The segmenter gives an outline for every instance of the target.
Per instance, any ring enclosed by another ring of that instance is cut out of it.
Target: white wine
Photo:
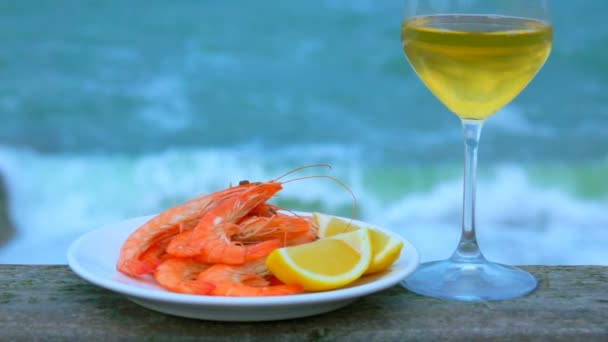
[[[550,25],[541,21],[512,17],[465,15],[434,15],[411,18],[403,23],[401,33],[402,47],[415,71],[432,93],[454,113],[462,118],[475,119],[484,119],[493,114],[509,102],[523,90],[545,62],[551,50],[552,38],[552,30]]]

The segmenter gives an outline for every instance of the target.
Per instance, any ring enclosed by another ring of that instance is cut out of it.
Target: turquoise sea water
[[[9,213],[18,235],[0,248],[0,263],[62,263],[69,242],[87,231],[126,218],[153,213],[200,193],[213,191],[244,179],[266,181],[302,164],[329,163],[334,168],[310,170],[301,175],[316,173],[333,175],[348,185],[357,196],[358,218],[394,230],[411,240],[426,260],[445,257],[454,249],[459,231],[463,150],[459,122],[422,85],[404,58],[399,41],[402,1],[314,1],[302,2],[200,2],[38,1],[35,6],[15,0],[0,3],[0,76],[0,172],[7,186]],[[482,137],[478,194],[479,240],[487,256],[502,262],[524,264],[608,264],[608,89],[608,30],[603,19],[608,3],[590,0],[573,2],[551,1],[555,44],[546,65],[523,93],[486,123]],[[353,200],[347,192],[326,179],[311,179],[288,184],[275,201],[293,210],[319,210],[349,216]]]

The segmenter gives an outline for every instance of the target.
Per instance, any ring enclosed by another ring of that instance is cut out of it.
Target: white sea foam
[[[247,170],[248,177],[262,179],[261,165],[239,159],[238,155],[216,150],[189,153],[169,152],[135,158],[115,156],[42,155],[30,151],[7,149],[1,149],[0,154],[0,173],[5,177],[9,198],[9,212],[18,233],[16,239],[6,247],[0,249],[0,262],[39,263],[63,263],[68,244],[79,235],[102,225],[129,217],[150,214],[175,202],[228,185],[229,180],[244,179],[243,170]]]
[[[379,226],[395,230],[411,241],[420,251],[424,260],[444,258],[454,250],[459,234],[462,184],[459,179],[439,181],[426,191],[405,191],[401,198],[389,201],[379,196],[377,189],[368,189],[365,180],[367,170],[356,153],[339,146],[294,147],[266,155],[255,146],[236,149],[179,150],[139,156],[113,155],[47,155],[21,149],[0,148],[0,170],[8,189],[10,214],[18,233],[16,238],[0,249],[0,263],[65,263],[65,253],[70,243],[79,236],[100,226],[131,217],[150,214],[200,193],[213,191],[243,179],[258,180],[271,179],[305,159],[309,162],[330,161],[334,168],[326,173],[338,177],[354,191],[361,209],[359,218]],[[546,188],[534,184],[523,169],[510,165],[497,167],[495,174],[481,179],[478,188],[478,236],[483,250],[488,257],[501,262],[519,264],[608,264],[608,256],[605,250],[608,243],[606,201],[578,199],[558,187]],[[279,194],[282,199],[321,203],[330,214],[338,208],[351,205],[352,200],[346,192],[329,181],[311,180],[291,183]]]
[[[482,249],[489,258],[502,262],[516,264],[608,264],[606,249],[608,245],[608,217],[606,201],[587,201],[574,197],[558,188],[546,189],[532,184],[522,169],[512,166],[499,167],[494,178],[479,181],[477,200],[477,233]],[[410,240],[420,249],[423,261],[434,260],[449,257],[457,244],[460,232],[462,181],[452,181],[438,184],[429,192],[417,194],[407,194],[400,200],[389,205],[383,210],[377,210],[367,219],[371,222],[378,222],[397,231]]]

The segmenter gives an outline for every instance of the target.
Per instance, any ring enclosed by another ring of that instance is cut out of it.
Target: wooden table
[[[170,316],[145,309],[131,302],[122,296],[90,284],[78,277],[66,266],[0,265],[0,340],[131,340],[150,339],[161,340],[176,339],[209,340],[345,341],[462,340],[480,339],[503,340],[537,339],[556,341],[591,340],[608,341],[608,267],[590,266],[538,266],[522,267],[535,275],[539,281],[538,289],[526,297],[505,301],[470,303],[443,301],[416,295],[398,286],[361,299],[342,309],[322,315],[292,320],[255,323],[234,323],[203,321]]]

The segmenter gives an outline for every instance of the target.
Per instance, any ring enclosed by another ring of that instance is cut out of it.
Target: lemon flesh
[[[368,268],[363,274],[369,274],[379,272],[384,270],[391,266],[399,257],[403,245],[403,241],[383,233],[369,227],[372,245],[372,260]],[[322,213],[315,212],[313,215],[313,221],[317,229],[317,235],[321,238],[329,237],[346,232],[354,231],[362,228],[350,221],[344,220],[338,217]]]

